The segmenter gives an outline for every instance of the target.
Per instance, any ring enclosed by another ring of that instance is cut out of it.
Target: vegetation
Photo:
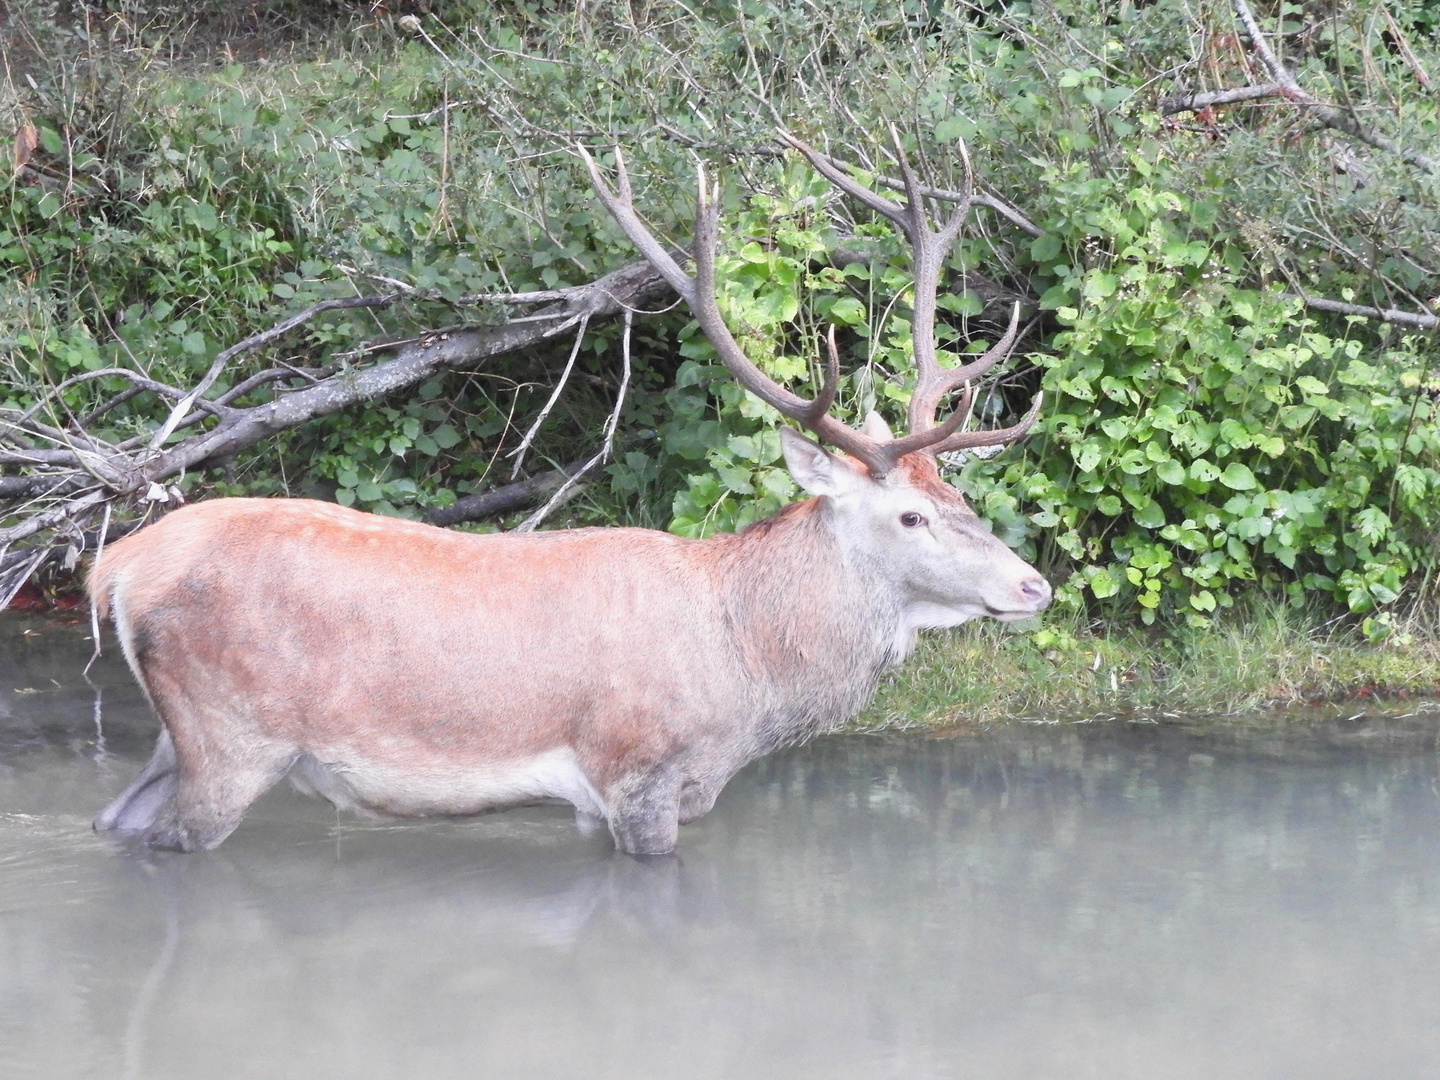
[[[1200,4],[743,0],[720,3],[452,4],[430,11],[289,2],[230,16],[226,5],[10,4],[1,131],[13,134],[13,173],[0,194],[0,585],[16,587],[46,562],[67,567],[97,541],[111,500],[120,523],[155,503],[216,493],[305,493],[388,514],[422,516],[603,449],[607,459],[548,506],[548,524],[637,523],[693,535],[743,526],[795,496],[773,434],[779,417],[733,385],[694,326],[660,294],[634,306],[633,377],[623,382],[620,307],[584,309],[574,292],[635,258],[593,197],[574,146],[626,153],[639,206],[660,233],[687,243],[697,159],[723,180],[722,304],[751,356],[776,378],[813,393],[825,331],[836,328],[846,367],[836,410],[851,422],[872,408],[898,419],[911,390],[907,254],[885,224],[845,202],[773,137],[780,125],[849,163],[879,191],[895,175],[890,126],[936,190],[962,188],[965,145],[984,196],[950,262],[940,337],[945,363],[990,346],[1021,303],[1024,358],[977,396],[976,424],[1012,423],[1042,387],[1047,401],[1035,435],[998,458],[955,461],[954,479],[998,533],[1061,584],[1053,618],[999,648],[1029,680],[1076,687],[1085,662],[1130,673],[1134,700],[1163,697],[1204,658],[1197,644],[1275,626],[1277,665],[1233,691],[1235,701],[1343,684],[1349,676],[1296,673],[1288,656],[1336,656],[1334,641],[1420,642],[1436,578],[1440,453],[1434,369],[1440,221],[1435,78],[1440,78],[1440,9],[1427,0],[1394,0],[1375,7],[1204,1]],[[531,330],[518,346],[458,349],[427,369],[412,363],[429,330],[463,334],[477,326]],[[991,627],[927,646],[910,678],[932,679],[1001,632]],[[259,410],[310,393],[292,425],[261,430]],[[1166,676],[1129,658],[1158,650]],[[216,436],[244,420],[254,439]],[[1329,625],[1323,648],[1302,628]]]
[[[1276,602],[1251,599],[1218,616],[1209,626],[1182,626],[1161,635],[1136,626],[1111,623],[1101,630],[1058,615],[1038,632],[1016,632],[988,623],[925,636],[911,661],[888,675],[871,707],[851,723],[854,729],[948,729],[1022,718],[1123,719],[1160,722],[1178,716],[1221,716],[1262,711],[1283,714],[1294,708],[1333,703],[1357,710],[1410,708],[1409,699],[1440,697],[1440,639],[1433,625],[1398,623],[1384,643],[1374,643],[1343,621]]]

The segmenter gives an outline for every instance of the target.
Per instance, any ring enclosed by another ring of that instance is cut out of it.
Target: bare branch
[[[522,467],[525,454],[565,388],[584,339],[585,332],[588,325],[588,317],[582,319],[578,327],[574,344],[564,369],[551,395],[522,439],[520,445],[509,455],[516,460],[511,475],[512,480],[517,478]],[[631,314],[627,311],[627,320]]]
[[[393,293],[385,296],[342,298],[322,301],[286,319],[274,326],[233,345],[219,353],[202,379],[174,408],[167,419],[150,441],[149,448],[153,451],[161,447],[181,422],[187,419],[190,409],[209,390],[229,362],[238,356],[262,346],[327,311],[387,306],[398,300],[398,295]]]
[[[459,498],[449,507],[430,511],[427,517],[431,524],[445,526],[503,516],[547,498],[569,478],[584,470],[587,461],[576,461],[517,482]]]
[[[1400,27],[1389,10],[1387,4],[1381,4],[1380,9],[1387,24],[1387,28],[1401,55],[1422,87],[1428,91],[1434,91],[1434,82],[1417,57]]]
[[[123,368],[101,368],[71,377],[52,387],[39,397],[37,401],[12,421],[6,421],[21,427],[29,423],[45,404],[70,387],[101,378],[120,377],[129,380],[138,391],[149,390],[166,397],[179,398],[183,396],[183,392],[176,388],[153,380],[139,373]]]
[[[1262,84],[1224,90],[1195,93],[1187,96],[1168,99],[1161,102],[1162,114],[1168,116],[1183,112],[1198,112],[1206,108],[1268,98],[1288,96],[1284,87],[1277,83]]]
[[[1369,306],[1359,305],[1315,297],[1299,296],[1308,308],[1337,314],[1366,317],[1392,324],[1410,326],[1422,329],[1433,329],[1440,328],[1440,316],[1410,312],[1399,309],[1385,309]]]
[[[1440,171],[1440,165],[1432,158],[1403,148],[1393,141],[1363,126],[1351,113],[1319,101],[1304,90],[1292,74],[1274,54],[1260,29],[1258,22],[1245,0],[1232,0],[1236,15],[1244,26],[1252,47],[1274,82],[1282,88],[1285,97],[1293,103],[1310,109],[1313,115],[1327,126],[1344,133],[1370,146],[1397,156],[1406,162],[1432,175]]]
[[[517,527],[516,532],[532,532],[555,508],[562,504],[592,470],[608,461],[612,453],[614,437],[625,400],[631,376],[631,335],[633,312],[628,309],[624,312],[624,329],[622,337],[622,379],[617,392],[615,404],[604,428],[601,450],[585,464],[569,476],[544,505]]]

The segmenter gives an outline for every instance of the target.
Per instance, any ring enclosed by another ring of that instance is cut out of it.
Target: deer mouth
[[[1034,616],[1043,609],[1036,607],[1021,609],[998,609],[986,603],[985,608],[988,615],[1001,621],[1014,621]]]

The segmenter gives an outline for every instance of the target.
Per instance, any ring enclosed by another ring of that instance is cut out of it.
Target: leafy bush
[[[1405,580],[1432,567],[1440,441],[1423,337],[1398,335],[1378,350],[1370,336],[1328,335],[1278,288],[1246,288],[1243,262],[1232,248],[1214,248],[1202,237],[1207,208],[1144,182],[1149,169],[1110,183],[1052,181],[1073,197],[1067,218],[1031,248],[1056,281],[1043,298],[1066,328],[1051,340],[1056,353],[1036,356],[1050,397],[1040,446],[997,479],[971,473],[988,513],[1007,518],[1034,504],[1029,524],[1080,567],[1069,592],[1133,599],[1147,624],[1161,611],[1178,609],[1195,623],[1253,583],[1300,600],[1306,590],[1323,591],[1359,614],[1396,600]]]

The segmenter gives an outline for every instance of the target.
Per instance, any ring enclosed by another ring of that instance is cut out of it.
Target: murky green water
[[[773,757],[742,772],[709,817],[683,830],[679,858],[641,862],[612,854],[607,838],[580,835],[564,808],[533,808],[466,821],[373,826],[283,790],[267,798],[216,853],[186,856],[138,853],[90,832],[89,820],[147,758],[156,725],[115,655],[105,657],[84,682],[85,631],[0,621],[0,1075],[11,1077],[257,1078],[813,1078],[1430,1077],[1440,1066],[1440,718],[1421,716],[1222,726],[1206,733],[1122,723],[1014,727],[955,739],[833,738]]]

